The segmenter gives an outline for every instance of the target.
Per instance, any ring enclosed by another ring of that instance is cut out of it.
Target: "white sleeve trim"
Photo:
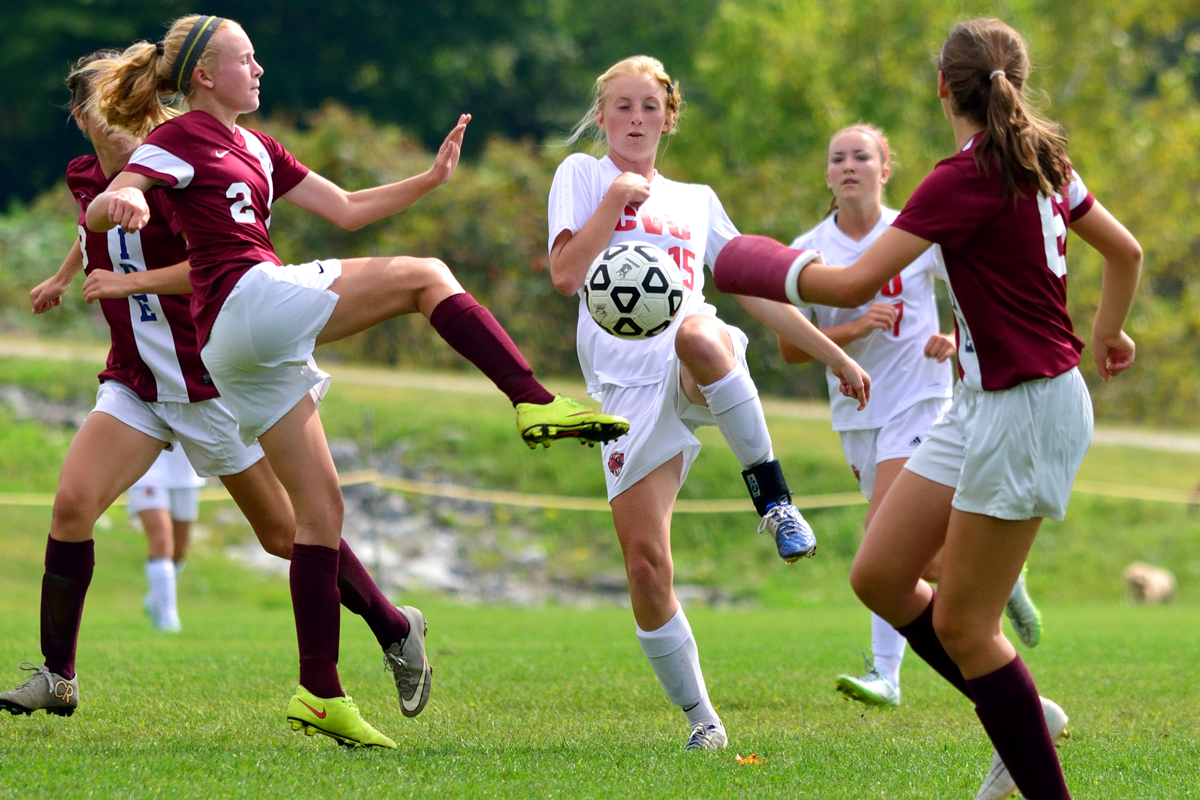
[[[194,176],[194,170],[192,166],[173,154],[155,145],[143,144],[136,149],[129,162],[172,177],[176,180],[175,189],[184,189],[189,185]]]
[[[804,308],[812,307],[801,298],[798,288],[798,279],[804,267],[810,263],[821,258],[821,253],[816,250],[805,250],[795,260],[788,271],[785,286],[787,297],[793,305]]]

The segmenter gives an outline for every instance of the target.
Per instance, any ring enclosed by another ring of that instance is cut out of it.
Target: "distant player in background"
[[[200,490],[206,481],[195,472],[181,447],[162,452],[151,467],[127,492],[127,511],[130,516],[138,518],[146,535],[149,549],[146,572],[150,589],[143,604],[155,627],[163,632],[179,632],[181,628],[177,606],[177,579],[183,570],[193,523],[198,519]]]
[[[871,301],[852,310],[821,305],[805,310],[826,336],[842,347],[872,375],[873,398],[868,408],[860,412],[837,391],[838,379],[829,373],[829,391],[833,428],[839,434],[847,462],[870,504],[866,517],[868,527],[885,494],[935,422],[950,405],[953,380],[949,360],[955,349],[954,338],[940,333],[933,279],[945,277],[935,249],[931,247],[894,277]],[[792,248],[819,250],[831,264],[852,264],[879,238],[900,212],[882,205],[883,193],[893,165],[886,134],[873,126],[858,124],[834,134],[827,149],[826,182],[833,195],[828,215],[818,226],[793,241]],[[900,668],[906,640],[884,619],[872,612],[872,657],[863,676],[839,675],[835,685],[845,696],[871,705],[896,706],[900,703]],[[1040,615],[1028,597],[1022,573],[1005,608],[1021,640],[1031,648],[1039,642],[1041,629]],[[780,353],[789,364],[808,363],[813,357],[781,338]],[[936,583],[937,559],[924,578]]]
[[[349,192],[305,168],[276,139],[236,124],[240,116],[258,110],[262,71],[247,33],[235,21],[193,14],[174,21],[160,44],[136,43],[107,65],[97,81],[97,110],[109,126],[147,136],[118,177],[87,208],[88,229],[138,231],[148,222],[152,189],[163,185],[188,244],[193,309],[201,358],[247,445],[257,440],[288,494],[297,524],[290,568],[290,582],[299,653],[299,683],[285,714],[293,730],[327,735],[346,745],[394,748],[396,743],[369,725],[341,686],[337,667],[340,635],[339,573],[344,502],[317,408],[331,381],[312,358],[316,346],[340,340],[401,315],[420,314],[455,349],[491,379],[514,406],[519,434],[530,448],[565,437],[600,443],[626,433],[629,423],[546,391],[496,318],[464,290],[446,264],[436,259],[399,256],[322,260],[284,266],[268,233],[273,205],[280,198],[351,231],[401,212],[453,177],[470,115],[461,115],[425,172],[395,183]],[[393,660],[405,716],[419,715],[428,699],[433,674],[424,647],[426,627],[422,612],[411,608],[400,622],[409,646]],[[163,101],[185,99],[188,111],[177,116]]]
[[[20,687],[0,694],[0,708],[19,715],[41,710],[66,717],[74,713],[80,700],[75,661],[86,593],[94,571],[94,526],[98,518],[150,467],[169,444],[177,441],[200,473],[218,476],[245,516],[267,553],[290,559],[297,524],[288,496],[256,443],[242,443],[236,421],[220,398],[201,360],[187,292],[191,291],[185,241],[173,227],[174,217],[161,192],[149,193],[150,217],[139,232],[115,228],[93,233],[83,226],[85,210],[124,166],[142,140],[107,127],[94,109],[95,70],[119,53],[102,51],[80,59],[68,77],[72,117],[96,152],[73,160],[67,168],[67,184],[80,208],[79,238],[56,274],[30,291],[32,310],[37,315],[56,307],[80,270],[87,271],[83,292],[89,302],[98,301],[110,328],[112,345],[93,409],[72,441],[60,473],[47,545],[41,596],[41,649],[45,660]],[[421,668],[413,653],[407,618],[421,612],[391,605],[343,540],[338,563],[337,586],[342,604],[367,622],[384,652],[385,664],[393,670],[402,709],[412,701],[417,676],[406,665],[406,656]]]
[[[977,800],[1005,799],[1018,790],[1029,800],[1065,800],[1070,797],[1055,748],[1068,720],[1061,707],[1040,698],[1032,677],[1001,629],[1000,616],[1044,518],[1063,519],[1074,479],[1091,439],[1093,419],[1089,394],[1078,367],[1084,343],[1075,336],[1066,306],[1067,230],[1071,229],[1104,257],[1099,305],[1092,329],[1092,359],[1102,380],[1133,367],[1136,346],[1123,329],[1135,295],[1143,256],[1138,242],[1088,191],[1068,160],[1062,128],[1038,115],[1022,91],[1031,70],[1026,43],[1015,30],[998,20],[978,19],[955,26],[943,44],[937,64],[937,93],[956,140],[955,153],[938,164],[911,196],[900,215],[869,249],[848,268],[815,263],[813,253],[794,250],[762,237],[743,237],[727,244],[714,268],[716,283],[724,291],[844,307],[863,305],[933,244],[940,246],[956,319],[961,386],[953,402],[900,472],[869,525],[851,571],[851,585],[866,605],[896,627],[916,653],[975,705],[975,710],[996,751]],[[943,559],[937,593],[921,577],[940,550]]]
[[[764,528],[772,533],[780,556],[789,562],[812,555],[817,541],[792,499],[772,447],[757,390],[745,362],[746,336],[720,320],[703,298],[704,269],[737,231],[710,187],[676,183],[654,169],[660,137],[675,130],[681,106],[681,94],[658,60],[641,55],[618,62],[595,81],[595,102],[567,141],[571,143],[594,127],[607,142],[607,156],[570,155],[557,169],[549,200],[551,279],[561,294],[579,294],[592,261],[612,243],[649,241],[674,258],[680,269],[686,297],[670,328],[652,339],[633,341],[610,336],[593,321],[581,296],[576,346],[590,395],[601,400],[603,410],[630,418],[631,434],[603,448],[603,462],[615,527],[623,551],[639,643],[671,701],[682,708],[692,729],[686,749],[718,749],[727,746],[727,734],[709,699],[690,625],[672,590],[671,521],[675,499],[701,447],[693,432],[702,425],[716,425],[737,458]],[[853,361],[790,306],[745,298],[745,308],[777,332],[813,352],[839,374],[860,405],[866,402],[870,379]]]

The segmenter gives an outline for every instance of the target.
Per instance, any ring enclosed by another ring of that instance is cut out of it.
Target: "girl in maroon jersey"
[[[258,440],[289,495],[298,522],[291,566],[291,583],[300,654],[300,684],[286,714],[294,729],[327,734],[347,744],[395,745],[365,723],[340,686],[336,667],[339,629],[336,581],[343,501],[316,407],[329,382],[311,358],[316,345],[339,340],[401,314],[422,313],[448,342],[489,376],[517,407],[519,432],[531,447],[566,435],[601,442],[625,433],[628,422],[551,395],[534,378],[527,363],[494,318],[464,290],[442,261],[407,257],[325,260],[284,267],[276,255],[268,233],[271,205],[277,196],[351,230],[401,211],[453,176],[469,115],[463,115],[444,142],[430,171],[402,182],[349,193],[308,170],[271,137],[237,126],[237,116],[257,110],[261,70],[247,35],[234,21],[190,15],[174,22],[161,45],[136,44],[111,63],[98,84],[98,108],[109,125],[139,134],[153,128],[124,171],[88,209],[87,225],[94,230],[141,228],[147,216],[146,190],[164,183],[187,239],[194,312],[204,362],[235,417],[244,443]],[[423,708],[431,677],[422,651],[404,660],[423,670],[410,700],[402,689],[402,711],[413,716]],[[190,111],[176,118],[160,101],[160,95],[185,96]]]
[[[1019,790],[1027,798],[1069,798],[1054,747],[1067,722],[1061,708],[1040,699],[1029,673],[1002,632],[998,620],[1044,516],[1062,520],[1075,474],[1091,439],[1092,413],[1087,390],[1077,367],[1083,344],[1073,333],[1065,303],[1066,233],[1070,228],[1104,257],[1102,293],[1092,332],[1093,361],[1103,380],[1132,366],[1136,347],[1122,328],[1135,295],[1142,253],[1136,239],[1089,194],[1068,160],[1060,127],[1037,116],[1022,93],[1030,68],[1025,41],[1012,29],[998,20],[975,20],[954,27],[941,50],[936,87],[959,150],[928,175],[889,229],[852,265],[843,269],[812,262],[812,256],[755,236],[732,241],[723,251],[715,270],[718,287],[725,291],[845,307],[861,305],[931,245],[937,245],[948,274],[958,338],[961,393],[906,464],[873,518],[852,568],[851,585],[869,607],[899,629],[916,652],[975,704],[977,713],[997,752],[978,798],[1004,798]],[[938,549],[943,549],[941,580],[936,595],[920,576]]]
[[[152,213],[141,231],[86,232],[82,212],[127,162],[141,140],[105,127],[92,106],[96,63],[119,55],[108,50],[82,58],[67,78],[73,118],[97,153],[73,160],[67,170],[67,184],[80,205],[80,236],[58,273],[31,291],[32,311],[39,314],[54,308],[81,268],[87,271],[84,293],[89,302],[98,300],[111,329],[112,345],[95,406],[72,441],[60,474],[47,546],[41,604],[41,644],[45,661],[22,687],[0,694],[0,707],[19,715],[42,709],[61,715],[72,715],[79,699],[75,662],[78,631],[94,564],[93,528],[98,517],[149,468],[166,446],[178,442],[201,473],[219,476],[267,551],[282,558],[289,558],[296,524],[287,495],[257,444],[245,445],[238,437],[236,420],[224,405],[201,363],[189,303],[188,267],[183,239],[171,228],[172,215],[158,190],[148,195]],[[342,604],[367,620],[398,680],[413,677],[395,661],[409,642],[410,620],[420,617],[418,609],[392,607],[344,541],[340,543],[337,584]]]

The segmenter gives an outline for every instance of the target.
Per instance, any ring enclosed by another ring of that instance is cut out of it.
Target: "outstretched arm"
[[[839,347],[843,347],[867,336],[876,330],[889,330],[894,327],[897,313],[895,306],[876,302],[864,314],[855,320],[819,330],[823,335]],[[778,344],[780,353],[786,363],[797,365],[807,363],[813,360],[815,356],[780,335]]]
[[[55,275],[42,282],[30,292],[30,297],[33,314],[41,314],[60,304],[62,295],[66,292],[74,278],[84,267],[81,246],[78,240],[76,240],[63,263]]]
[[[312,171],[282,198],[347,230],[356,230],[404,210],[441,185],[449,181],[456,169],[466,128],[471,118],[470,114],[463,114],[442,144],[432,166],[426,172],[399,182],[352,192],[348,192]]]
[[[737,299],[749,313],[779,335],[781,340],[788,342],[826,364],[842,383],[841,392],[847,396],[856,397],[859,401],[859,411],[866,407],[870,394],[870,379],[867,373],[836,344],[827,337],[794,307],[786,304],[762,299],[735,295]]]
[[[1142,261],[1142,250],[1135,237],[1097,201],[1084,217],[1071,223],[1070,229],[1101,254],[1103,261],[1101,298],[1093,326],[1092,339],[1092,353],[1099,375],[1105,380],[1131,367],[1135,358],[1135,343],[1122,329],[1130,310],[1139,280]]]
[[[99,299],[128,297],[132,295],[145,294],[167,295],[176,294],[189,294],[192,290],[189,277],[190,263],[185,261],[164,268],[134,272],[127,274],[98,269],[92,272],[85,281],[83,288],[85,299],[89,304]]]

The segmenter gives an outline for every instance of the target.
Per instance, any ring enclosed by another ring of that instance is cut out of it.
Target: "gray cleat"
[[[989,771],[978,791],[976,800],[1005,800],[1017,794],[1017,787],[1001,757],[994,751]],[[1041,702],[1048,729],[1055,747],[1060,747],[1063,741],[1071,736],[1067,729],[1068,717],[1063,709],[1052,701],[1042,697]]]
[[[398,611],[409,621],[410,631],[402,642],[393,644],[384,651],[384,666],[392,671],[399,698],[400,708],[404,716],[415,717],[424,709],[430,694],[433,670],[427,659],[425,649],[426,622],[421,610],[410,606],[399,606]]]
[[[24,684],[11,691],[0,693],[0,710],[6,710],[15,715],[29,715],[42,708],[49,713],[61,716],[71,716],[78,706],[79,696],[77,677],[68,680],[57,674],[50,672],[44,665],[38,666],[28,663],[21,663],[20,669],[34,673]]]

